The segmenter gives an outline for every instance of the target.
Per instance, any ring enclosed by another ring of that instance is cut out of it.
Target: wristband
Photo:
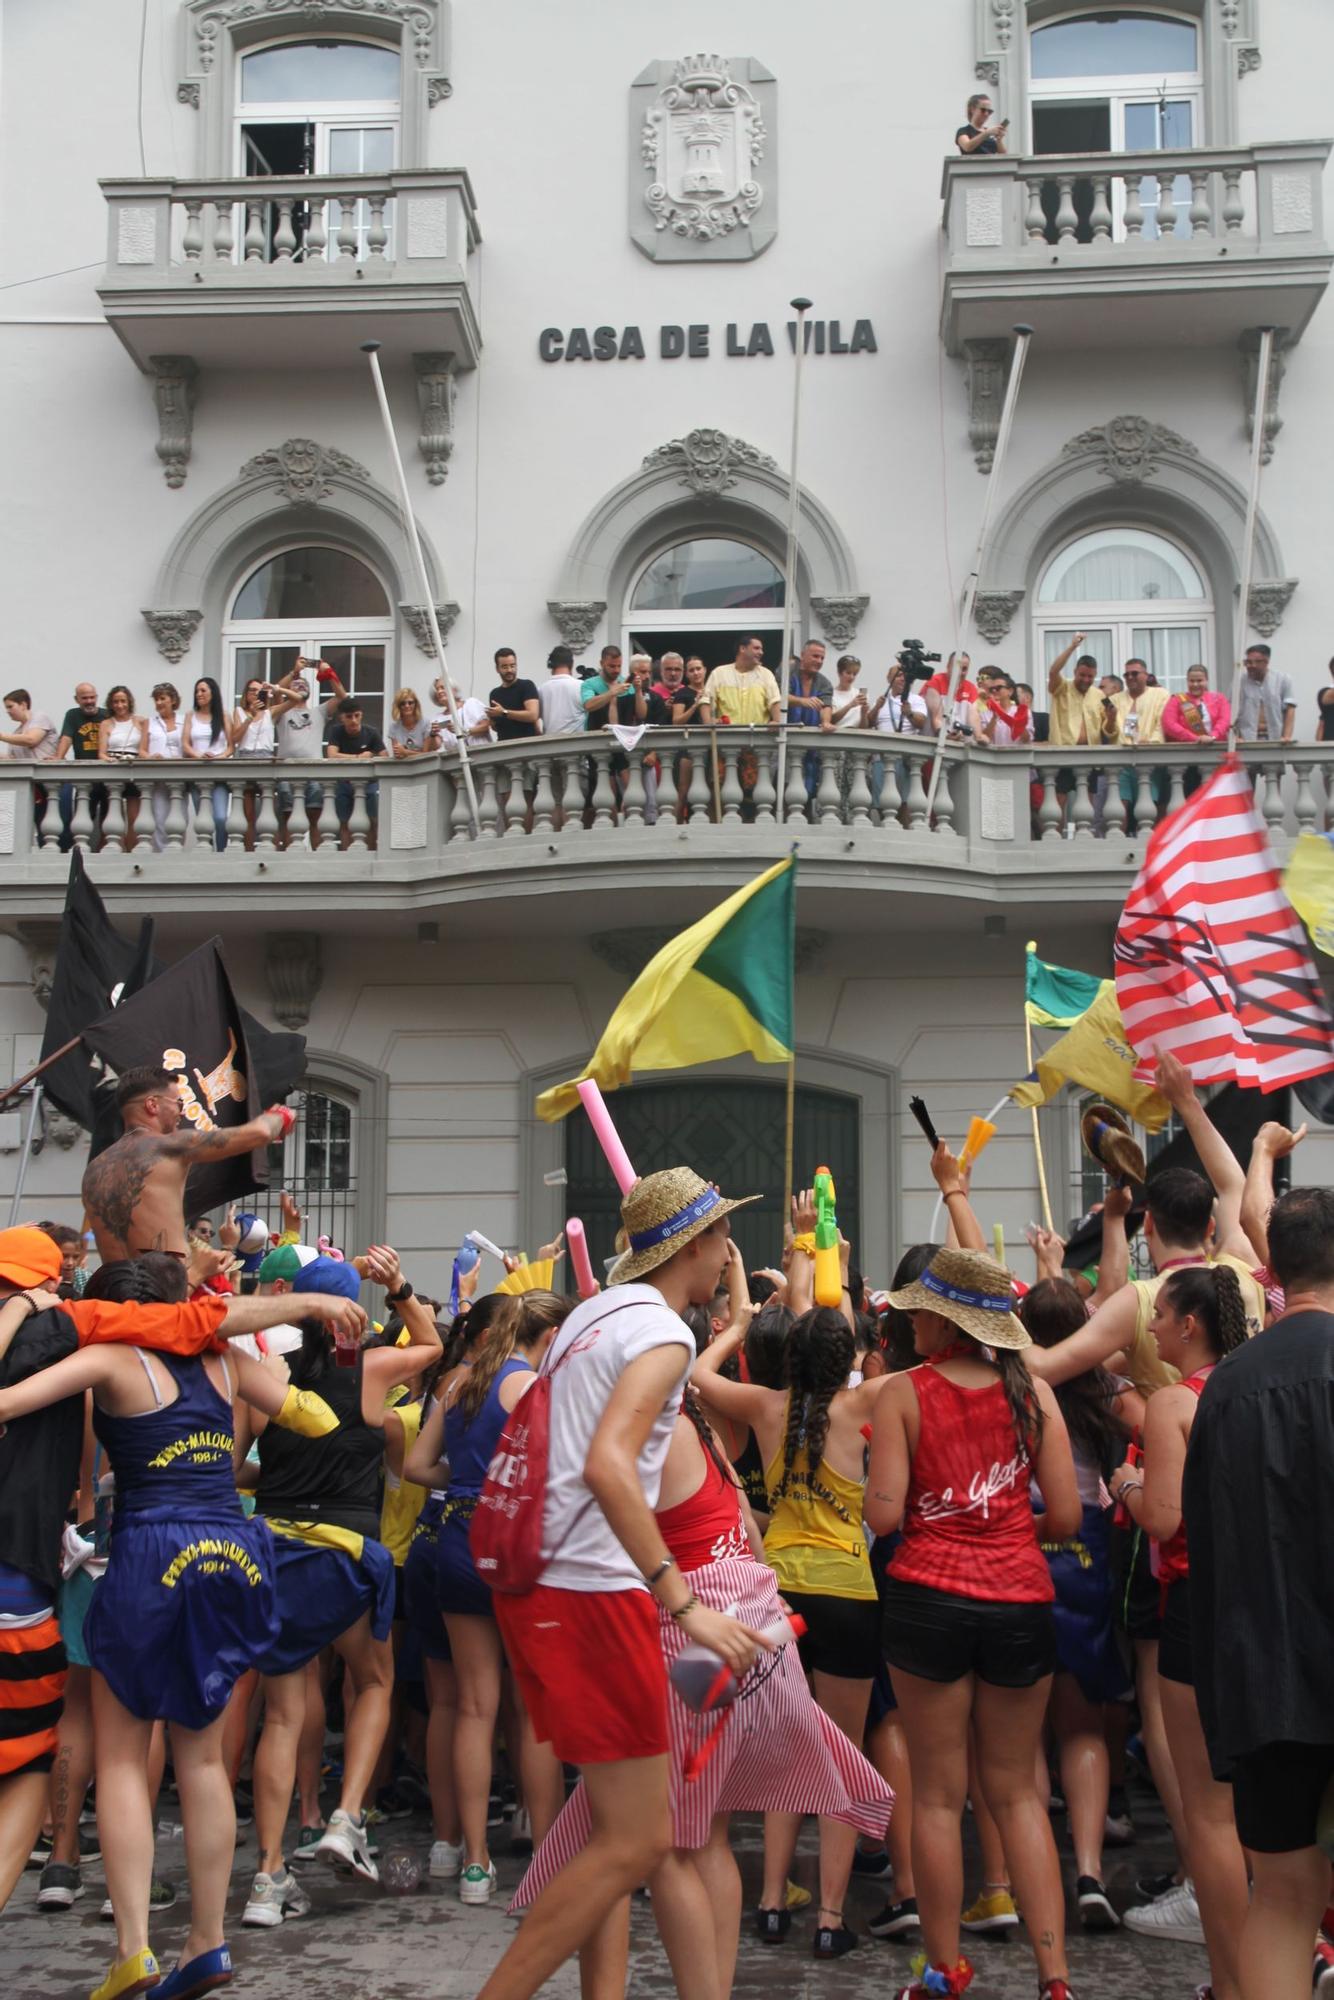
[[[668,1612],[673,1621],[678,1623],[693,1611],[700,1608],[700,1601],[692,1589],[687,1599],[680,1607]]]
[[[296,1112],[285,1105],[275,1104],[267,1108],[265,1115],[279,1117],[282,1127],[282,1133],[284,1137],[291,1132],[296,1122]]]
[[[270,1421],[299,1435],[312,1438],[326,1436],[339,1427],[339,1418],[321,1396],[310,1390],[289,1387],[280,1407]]]
[[[966,1199],[966,1191],[961,1187],[955,1187],[948,1190],[942,1190],[941,1195],[941,1199],[946,1201],[957,1196],[964,1196]]]
[[[815,1254],[815,1238],[814,1231],[809,1231],[793,1236],[792,1247],[794,1251],[799,1251],[813,1258]]]
[[[398,1291],[386,1294],[387,1302],[394,1305],[404,1302],[414,1296],[414,1288],[410,1281],[404,1278]]]
[[[650,1589],[668,1570],[675,1567],[675,1560],[669,1553],[652,1572],[644,1574],[644,1581]]]

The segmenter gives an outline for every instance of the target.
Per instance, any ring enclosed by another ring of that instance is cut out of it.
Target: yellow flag
[[[1284,891],[1304,923],[1315,946],[1325,954],[1334,955],[1334,844],[1329,835],[1306,832],[1300,835],[1293,848],[1283,880]]]
[[[1126,1038],[1116,998],[1115,981],[1103,980],[1094,1001],[1073,1027],[1038,1060],[1033,1074],[1010,1089],[1010,1100],[1024,1107],[1044,1105],[1067,1083],[1078,1085],[1117,1105],[1151,1132],[1161,1129],[1170,1114],[1169,1104],[1153,1087],[1134,1081],[1133,1072],[1138,1057]]]

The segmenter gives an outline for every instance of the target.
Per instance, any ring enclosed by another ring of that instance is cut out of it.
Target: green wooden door
[[[778,1262],[782,1246],[785,1084],[720,1079],[635,1085],[614,1093],[609,1104],[630,1159],[640,1174],[685,1164],[717,1184],[726,1196],[760,1194],[761,1201],[733,1216],[733,1228],[749,1268]],[[840,1226],[856,1245],[860,1237],[860,1141],[858,1100],[841,1092],[797,1086],[794,1125],[794,1175],[808,1184],[817,1166],[828,1165],[834,1175]],[[620,1210],[617,1190],[586,1118],[576,1111],[566,1121],[567,1213],[584,1221],[595,1272],[602,1276],[603,1260],[613,1255]]]

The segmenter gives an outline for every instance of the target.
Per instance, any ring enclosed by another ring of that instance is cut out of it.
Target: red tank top
[[[999,1380],[983,1389],[963,1389],[929,1363],[910,1372],[920,1411],[920,1434],[913,1460],[900,1546],[888,1568],[892,1577],[954,1594],[997,1602],[1050,1602],[1055,1596],[1050,1570],[1040,1547],[1030,1497],[1031,1461],[1017,1441],[1011,1409]]]
[[[750,1557],[752,1553],[741,1517],[738,1491],[706,1452],[705,1478],[698,1491],[672,1508],[657,1512],[657,1523],[680,1572],[686,1573],[728,1558]]]
[[[1184,1517],[1174,1534],[1158,1545],[1156,1573],[1163,1592],[1173,1583],[1189,1575],[1189,1560]],[[1183,1384],[1198,1398],[1213,1369],[1213,1363],[1185,1380]]]

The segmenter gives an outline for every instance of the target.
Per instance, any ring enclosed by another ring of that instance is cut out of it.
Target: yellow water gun
[[[814,1234],[814,1295],[817,1306],[838,1309],[844,1289],[835,1206],[836,1194],[834,1180],[827,1166],[817,1168],[813,1186],[817,1218]]]

